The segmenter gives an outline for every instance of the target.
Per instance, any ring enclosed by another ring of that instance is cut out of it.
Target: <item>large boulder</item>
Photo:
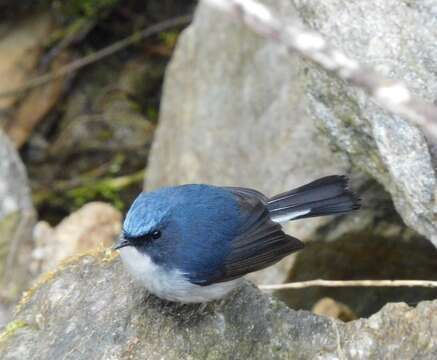
[[[366,97],[362,91],[353,89],[307,61],[297,57],[291,57],[278,45],[260,38],[242,25],[234,23],[223,14],[201,2],[193,23],[182,35],[166,76],[160,123],[153,146],[147,175],[146,188],[151,189],[164,185],[188,182],[206,182],[227,185],[250,186],[270,194],[285,190],[321,175],[350,170],[351,164],[359,168],[382,184],[392,196],[395,206],[407,224],[437,244],[436,231],[432,202],[435,183],[433,160],[424,137],[419,130],[405,121],[382,110]],[[343,0],[315,1],[266,0],[262,1],[285,17],[297,17],[323,34],[351,56],[392,76],[403,79],[418,94],[431,101],[437,97],[437,81],[435,71],[437,55],[437,45],[429,30],[437,26],[435,10],[430,2],[417,3],[395,0],[349,1],[346,7]],[[310,222],[308,226],[297,224],[292,227],[293,234],[304,239],[311,237],[314,224]]]
[[[184,305],[164,302],[147,293],[130,280],[117,256],[110,252],[100,254],[82,256],[45,277],[40,284],[24,297],[14,319],[0,336],[0,358],[4,360],[21,359],[152,359],[267,359],[435,359],[437,355],[437,323],[431,319],[437,319],[437,302],[423,302],[413,309],[402,303],[387,305],[384,309],[367,320],[363,319],[345,323],[302,311],[293,311],[278,301],[260,293],[256,288],[247,284],[223,301],[210,304],[204,310],[197,305]]]

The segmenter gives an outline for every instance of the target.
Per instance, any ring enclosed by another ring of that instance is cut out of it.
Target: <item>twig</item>
[[[437,281],[425,280],[329,280],[318,279],[314,280],[304,281],[290,283],[267,285],[258,285],[259,289],[264,290],[274,290],[297,289],[312,287],[430,287],[432,288],[437,287]]]
[[[48,73],[34,78],[22,86],[9,90],[0,93],[0,98],[12,96],[42,85],[55,79],[76,71],[86,66],[96,62],[125,48],[140,41],[141,40],[148,37],[171,28],[188,24],[192,20],[192,15],[184,15],[163,21],[133,34],[104,48],[84,57],[70,63],[53,72]]]
[[[291,52],[295,52],[316,63],[326,70],[332,72],[340,78],[365,91],[382,107],[408,119],[423,129],[437,141],[437,107],[412,94],[402,82],[388,79],[374,70],[362,65],[331,45],[319,34],[302,26],[298,23],[288,20],[286,21],[273,13],[269,8],[254,0],[202,0],[220,9],[237,20],[247,25],[250,29],[259,34],[283,45]]]

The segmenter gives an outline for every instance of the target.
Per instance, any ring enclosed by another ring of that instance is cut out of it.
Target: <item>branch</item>
[[[269,8],[254,0],[202,0],[214,6],[243,23],[253,31],[269,39],[285,46],[289,52],[296,52],[300,55],[316,63],[326,70],[333,73],[338,77],[365,91],[382,107],[406,118],[420,127],[437,141],[437,108],[411,93],[407,87],[401,82],[388,79],[374,70],[362,65],[331,45],[319,34],[295,22],[288,20],[286,21],[273,13]]]
[[[433,288],[437,287],[437,281],[425,280],[328,280],[319,279],[315,280],[303,281],[298,282],[269,285],[258,285],[259,289],[267,291],[272,290],[299,289],[310,287],[428,287]]]
[[[188,24],[192,20],[192,15],[184,15],[163,21],[144,29],[140,32],[136,32],[129,36],[89,55],[72,62],[62,67],[57,70],[34,78],[22,86],[9,90],[0,93],[0,98],[12,96],[42,85],[55,79],[76,71],[86,66],[96,62],[146,38],[171,28]]]

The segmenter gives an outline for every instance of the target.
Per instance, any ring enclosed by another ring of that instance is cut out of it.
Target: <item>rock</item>
[[[331,298],[326,297],[319,300],[313,307],[312,311],[314,314],[326,316],[332,318],[339,319],[343,321],[349,321],[357,319],[357,317],[350,308],[346,305],[340,302],[338,302]]]
[[[317,121],[334,143],[352,159],[353,163],[371,175],[383,185],[391,195],[395,205],[405,223],[427,237],[437,246],[437,224],[433,208],[433,195],[436,184],[435,165],[435,154],[430,153],[428,145],[422,133],[403,119],[385,112],[360,91],[353,89],[314,66],[309,66],[304,76],[306,93],[305,101],[309,109],[310,121]],[[430,33],[437,25],[436,6],[430,2],[412,3],[408,1],[387,0],[361,1],[349,1],[347,7],[341,0],[320,2],[315,0],[305,1],[295,0],[294,4],[304,22],[330,39],[332,43],[360,62],[373,66],[390,77],[402,79],[414,93],[433,103],[437,97],[437,76],[434,69],[437,65],[437,45]]]
[[[5,135],[0,131],[0,245],[0,304],[0,308],[5,308],[18,297],[27,285],[31,277],[28,266],[32,248],[32,231],[35,220],[35,215],[31,200],[30,190],[28,185],[26,171],[13,145]],[[7,317],[0,315],[0,327],[2,317]]]
[[[93,249],[111,246],[119,235],[121,230],[121,216],[120,212],[109,204],[98,202],[91,202],[81,208],[66,218],[59,224],[55,228],[51,228],[49,224],[43,221],[37,223],[34,233],[34,237],[36,244],[33,254],[36,264],[34,264],[35,272],[42,273],[53,269],[68,257],[76,255]]]
[[[406,224],[437,243],[433,237],[437,232],[432,203],[435,178],[432,155],[421,132],[403,120],[386,113],[373,103],[360,91],[351,88],[303,59],[286,55],[282,48],[253,34],[241,24],[237,24],[219,12],[201,3],[192,24],[181,37],[166,76],[160,123],[152,149],[145,187],[151,189],[164,185],[191,182],[203,182],[254,187],[271,195],[322,175],[350,171],[351,165],[359,168],[382,184],[392,196],[396,207]],[[413,90],[431,102],[437,97],[437,81],[434,69],[437,57],[437,46],[429,31],[436,26],[437,18],[430,3],[413,4],[397,0],[351,1],[345,7],[343,1],[267,1],[263,1],[285,17],[299,17],[303,22],[320,31],[336,45],[351,56],[369,65],[376,65],[391,76],[404,79]],[[296,223],[291,229],[293,234],[306,240],[312,236],[314,227],[322,219],[315,222]]]
[[[308,359],[436,359],[437,349],[437,301],[420,303],[415,309],[403,304],[390,304],[369,319],[358,320],[347,323],[314,315],[308,312],[291,310],[278,301],[260,293],[257,289],[248,284],[223,301],[210,304],[202,311],[198,305],[183,305],[164,302],[149,294],[132,282],[122,267],[118,257],[110,253],[82,256],[49,276],[24,297],[14,319],[0,336],[0,356],[3,360],[20,359],[56,359],[65,356],[74,359],[179,359],[183,358],[200,359],[220,358],[225,359],[283,359],[287,358]]]
[[[227,185],[243,185],[250,186],[271,195],[325,174],[347,169],[348,163],[333,156],[326,141],[320,136],[312,123],[301,120],[304,110],[299,103],[302,94],[294,87],[298,74],[298,59],[290,61],[275,50],[275,46],[253,37],[243,28],[232,29],[231,36],[215,36],[213,41],[198,38],[206,35],[203,31],[209,29],[209,20],[219,15],[200,5],[195,21],[181,36],[174,56],[167,70],[159,124],[150,159],[146,188],[150,190],[160,186],[192,182],[203,182]],[[275,64],[276,71],[267,73],[259,72],[253,78],[248,69],[262,69],[267,61]],[[317,148],[307,145],[319,143]],[[188,71],[194,67],[196,71]],[[215,60],[210,61],[212,55]]]
[[[0,163],[0,217],[3,218],[18,211],[33,211],[32,205],[25,167],[21,161],[19,156],[13,145],[6,135],[0,130],[0,157],[2,160]]]

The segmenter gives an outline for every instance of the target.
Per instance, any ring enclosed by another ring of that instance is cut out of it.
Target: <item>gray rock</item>
[[[309,66],[305,85],[311,121],[318,121],[335,144],[350,156],[354,163],[381,183],[390,192],[396,208],[406,223],[428,238],[437,246],[437,225],[433,208],[433,194],[436,183],[434,162],[423,134],[418,129],[399,117],[386,113],[359,90],[352,89],[343,82],[332,78],[325,71]],[[437,98],[437,76],[435,70],[437,63],[437,45],[430,31],[437,26],[436,7],[429,2],[417,2],[390,0],[350,1],[346,7],[342,1],[296,1],[295,5],[304,22],[331,39],[333,44],[363,63],[375,67],[390,77],[401,79],[418,95],[431,102]]]
[[[5,309],[7,304],[15,300],[21,293],[27,285],[30,278],[30,275],[28,266],[31,254],[32,243],[31,238],[32,229],[35,222],[34,210],[32,205],[28,183],[25,169],[13,145],[5,135],[0,131],[0,245],[0,304],[0,309]],[[1,320],[8,316],[4,314],[0,316],[0,326],[3,324]]]
[[[24,298],[14,319],[0,336],[0,356],[3,360],[28,359],[170,359],[291,359],[436,359],[437,352],[437,301],[420,303],[417,308],[411,308],[404,304],[391,304],[370,318],[344,323],[304,311],[292,311],[280,302],[260,293],[256,288],[247,284],[222,302],[209,304],[203,311],[198,305],[183,305],[164,302],[150,295],[133,283],[123,269],[119,259],[109,252],[104,255],[83,256],[48,277]]]
[[[193,24],[182,35],[166,76],[160,123],[153,146],[147,176],[146,189],[164,185],[188,182],[201,182],[250,186],[270,194],[281,191],[328,173],[350,171],[351,164],[358,167],[381,183],[392,196],[397,210],[407,224],[437,244],[433,236],[437,230],[433,215],[432,195],[435,184],[433,161],[426,142],[420,131],[403,120],[384,112],[360,91],[352,89],[301,58],[286,56],[282,48],[253,34],[240,24],[235,24],[224,15],[202,3],[198,8]],[[436,63],[437,45],[431,31],[437,24],[437,18],[430,2],[415,3],[395,0],[353,1],[316,1],[264,0],[284,17],[300,17],[303,22],[318,30],[349,55],[394,77],[404,79],[416,93],[431,101],[437,98]],[[311,236],[315,222],[293,225],[292,233],[305,239]]]
[[[30,194],[30,190],[27,181],[26,171],[12,142],[0,130],[0,160],[1,158],[0,167],[0,219],[18,211],[29,210],[33,209]]]

